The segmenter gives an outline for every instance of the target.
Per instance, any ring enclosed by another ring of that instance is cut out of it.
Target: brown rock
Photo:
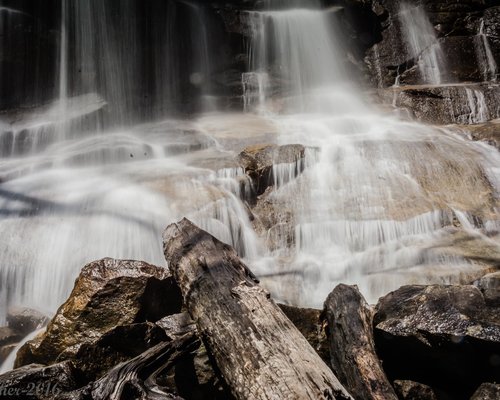
[[[395,390],[397,395],[400,400],[437,400],[436,395],[431,387],[415,382],[407,380],[396,380],[393,384]]]
[[[147,321],[155,322],[164,316],[181,311],[182,297],[167,269],[138,261],[117,260],[106,258],[86,265],[82,270],[68,299],[59,309],[49,324],[45,333],[24,345],[18,353],[15,366],[19,366],[34,362],[46,364],[53,363],[57,359],[67,359],[77,354],[83,344],[96,342],[105,334],[118,326]]]
[[[292,164],[292,168],[295,168],[295,175],[299,175],[302,171],[304,167],[305,147],[299,144],[293,144],[280,146],[268,144],[250,146],[243,150],[238,156],[238,161],[244,169],[246,173],[252,180],[254,185],[254,189],[257,196],[263,193],[267,187],[274,185],[275,178],[277,178],[273,172],[273,167],[279,164]]]
[[[482,382],[495,380],[500,374],[500,315],[498,308],[488,306],[480,290],[474,286],[442,286],[438,285],[426,286],[413,285],[403,287],[381,298],[377,306],[374,321],[377,350],[390,380],[402,379],[414,381],[429,385],[437,391],[444,392],[455,399],[468,399]]]

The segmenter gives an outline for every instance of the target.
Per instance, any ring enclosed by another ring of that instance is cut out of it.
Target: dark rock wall
[[[481,39],[478,35],[481,31],[485,34],[497,65],[500,63],[500,13],[497,0],[468,0],[459,2],[450,0],[410,0],[405,3],[424,8],[429,19],[435,30],[438,39],[444,52],[449,71],[447,82],[455,82],[468,81],[479,82],[485,80],[484,73],[484,65],[485,61],[477,48],[482,46]],[[421,84],[419,77],[415,77],[410,71],[414,64],[405,45],[398,14],[402,1],[384,0],[375,0],[371,2],[371,10],[377,15],[381,28],[381,39],[367,51],[366,61],[368,76],[374,86],[385,87],[393,85],[399,73],[402,83],[413,84]]]
[[[1,0],[0,5],[0,109],[12,108],[21,105],[35,105],[54,97],[57,93],[56,76],[56,61],[58,57],[58,48],[60,17],[60,0]]]
[[[148,119],[168,113],[189,113],[203,109],[202,94],[218,98],[217,107],[223,109],[240,109],[242,105],[241,73],[248,70],[248,49],[251,30],[246,11],[268,7],[269,2],[261,0],[165,1],[116,0],[103,2],[95,0],[86,2],[94,14],[88,35],[95,35],[91,54],[81,58],[81,27],[75,22],[75,1],[66,0],[68,24],[68,94],[73,95],[93,91],[100,93],[111,104],[107,109],[108,120],[120,123]],[[59,88],[62,0],[0,0],[0,109],[35,106],[58,97]],[[321,0],[323,7],[340,7],[333,13],[343,38],[345,59],[356,78],[365,78],[371,86],[386,87],[393,85],[398,74],[402,84],[418,84],[422,82],[415,70],[415,62],[408,54],[401,30],[398,13],[401,2],[390,0]],[[442,46],[449,69],[448,82],[492,80],[485,76],[485,59],[478,47],[482,47],[479,31],[485,35],[496,63],[500,66],[500,6],[496,0],[468,0],[459,2],[450,0],[408,0],[410,4],[423,6]],[[207,64],[197,59],[204,48],[209,55],[208,76],[201,82],[193,82],[192,75],[199,67],[193,64]],[[205,42],[200,44],[201,26],[193,6],[202,9],[205,26]],[[117,64],[110,78],[105,73],[111,69],[104,59],[110,54]]]
[[[0,0],[0,109],[34,107],[59,97],[61,32],[61,18],[64,13],[67,27],[67,96],[97,91],[109,102],[107,113],[109,122],[124,123],[153,118],[167,113],[192,112],[202,108],[200,97],[204,94],[229,98],[234,91],[227,83],[235,69],[244,69],[245,64],[234,60],[233,54],[242,52],[243,42],[226,31],[223,21],[215,8],[205,2],[193,2],[153,0],[145,2],[138,0],[119,0],[111,1],[91,0],[84,2],[66,0],[65,12],[61,6],[63,0]],[[198,79],[192,75],[201,72],[210,76]]]

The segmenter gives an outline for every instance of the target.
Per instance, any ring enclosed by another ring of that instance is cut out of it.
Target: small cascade
[[[33,154],[64,138],[70,138],[84,132],[96,130],[100,124],[99,112],[107,103],[99,96],[95,94],[86,94],[84,95],[64,98],[45,105],[22,112],[17,111],[11,114],[0,115],[0,153],[2,157],[18,157]]]
[[[309,3],[310,9],[299,8],[295,9],[261,11],[249,13],[253,35],[249,51],[250,69],[254,75],[245,76],[246,82],[251,77],[254,83],[246,86],[256,87],[260,105],[277,93],[285,98],[287,110],[305,111],[309,106],[309,96],[312,92],[324,90],[325,86],[342,82],[344,77],[343,66],[335,60],[340,59],[340,47],[336,41],[331,26],[331,14],[315,8]],[[279,91],[269,84],[271,80],[278,85]]]
[[[268,93],[269,85],[269,78],[267,73],[261,72],[250,72],[242,74],[243,107],[245,112],[256,111],[262,112],[265,108],[266,93]]]
[[[45,327],[41,329],[38,329],[24,337],[16,346],[5,360],[0,367],[0,375],[4,374],[8,372],[14,368],[14,364],[16,359],[17,353],[21,348],[25,344],[29,341],[33,339],[38,335],[45,331]]]
[[[281,220],[267,232],[267,240],[273,244],[268,255],[252,262],[253,269],[264,276],[278,274],[283,277],[263,281],[280,300],[318,307],[336,283],[356,283],[370,301],[406,283],[428,283],[437,278],[440,282],[456,282],[461,272],[474,269],[468,259],[446,250],[452,230],[454,210],[466,214],[468,210],[489,209],[489,200],[480,193],[490,193],[495,183],[486,172],[497,162],[496,154],[485,154],[479,146],[469,144],[450,132],[380,114],[361,101],[362,95],[356,87],[344,85],[348,79],[336,54],[342,51],[331,29],[321,24],[331,24],[320,10],[294,8],[261,12],[253,15],[257,23],[250,51],[254,71],[268,73],[272,95],[265,93],[264,114],[278,127],[278,144],[300,143],[319,150],[314,161],[296,178],[296,166],[275,165],[276,188],[269,196],[277,204],[286,204],[284,213],[294,217]],[[427,82],[437,84],[445,79],[446,69],[434,30],[422,9],[404,6],[400,15],[407,30],[408,46]],[[479,121],[489,118],[483,92],[471,90],[470,120]],[[294,232],[294,239],[288,240],[289,232]]]
[[[467,98],[467,102],[470,112],[467,123],[472,124],[476,124],[486,122],[488,119],[488,108],[486,103],[484,94],[482,91],[475,89],[471,89],[466,87],[465,89]]]
[[[430,22],[422,6],[414,6],[407,3],[402,3],[399,12],[399,17],[410,58],[416,59],[423,83],[436,85],[446,81],[446,61],[440,44],[436,36],[434,28]]]
[[[479,31],[478,35],[475,38],[475,43],[476,53],[481,66],[483,64],[483,71],[482,69],[483,77],[484,81],[497,81],[497,65],[492,52],[489,42],[488,38],[484,32],[484,19],[481,19]]]

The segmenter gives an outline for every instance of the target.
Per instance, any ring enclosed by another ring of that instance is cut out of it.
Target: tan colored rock
[[[86,265],[82,270],[68,299],[59,309],[47,327],[47,331],[26,344],[19,350],[15,364],[16,367],[32,363],[49,364],[71,358],[78,353],[79,348],[84,344],[96,342],[107,332],[119,326],[146,321],[154,322],[166,315],[180,312],[182,301],[179,291],[167,269],[139,261],[117,260],[106,258]]]

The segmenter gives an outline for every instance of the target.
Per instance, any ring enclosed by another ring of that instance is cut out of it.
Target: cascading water
[[[253,265],[255,272],[266,275],[280,272],[282,279],[263,280],[280,299],[318,307],[330,290],[339,282],[357,283],[371,301],[404,283],[438,280],[452,282],[460,271],[474,271],[473,267],[463,257],[443,251],[438,243],[449,243],[451,233],[444,226],[451,225],[456,216],[454,210],[466,213],[479,208],[489,210],[482,218],[495,220],[496,210],[480,193],[491,193],[491,187],[499,159],[497,154],[486,152],[449,132],[383,115],[362,102],[360,91],[348,84],[338,56],[341,51],[331,27],[335,20],[319,9],[293,9],[258,12],[250,15],[257,23],[254,33],[251,64],[259,74],[267,73],[272,79],[272,92],[266,93],[266,114],[279,128],[281,143],[302,143],[319,150],[316,162],[310,164],[301,176],[276,190],[271,196],[287,206],[294,216],[294,249],[278,248]],[[406,15],[423,39],[412,42],[415,57],[420,57],[422,72],[432,83],[438,83],[443,75],[436,47],[435,36],[428,37],[428,21],[423,24],[421,11],[408,10]],[[474,118],[481,118],[481,111],[474,110]],[[467,167],[463,167],[463,159],[469,160]],[[430,50],[428,59],[422,54]]]
[[[484,32],[484,19],[481,19],[478,35],[475,38],[475,42],[476,52],[481,63],[484,67],[482,72],[484,81],[496,81],[497,77],[497,65],[490,46],[488,38]]]
[[[250,65],[254,78],[253,87],[257,86],[258,100],[258,105],[262,108],[276,86],[269,82],[278,82],[282,102],[285,106],[275,105],[289,112],[301,112],[310,109],[316,109],[320,104],[310,104],[317,99],[317,92],[326,84],[345,82],[342,64],[338,62],[320,63],[313,63],[308,60],[321,60],[325,56],[321,53],[327,53],[332,60],[340,58],[339,46],[335,41],[336,36],[333,32],[330,22],[336,17],[331,13],[312,8],[304,9],[269,10],[248,13],[252,26],[253,36],[249,54]],[[316,91],[315,96],[309,97],[311,91]],[[244,78],[248,79],[249,74],[245,74]],[[309,3],[310,8],[315,3]]]
[[[470,111],[468,118],[467,123],[472,124],[482,123],[488,121],[488,110],[484,95],[481,91],[469,88],[465,88],[467,99],[468,104]]]
[[[133,258],[164,265],[160,233],[169,224],[185,216],[236,248],[242,256],[252,257],[260,253],[246,210],[236,194],[242,171],[219,175],[210,169],[191,166],[202,153],[208,158],[225,158],[220,146],[195,123],[173,118],[161,120],[177,111],[177,107],[205,107],[210,93],[209,76],[211,72],[209,34],[202,6],[180,1],[149,3],[140,10],[149,18],[165,16],[166,25],[153,23],[148,32],[139,29],[140,12],[135,8],[136,2],[125,0],[114,2],[61,0],[60,44],[58,68],[54,71],[59,77],[58,98],[51,103],[18,114],[2,114],[2,157],[0,166],[0,324],[5,322],[6,307],[13,304],[36,308],[51,314],[63,302],[83,264],[102,257]],[[156,51],[145,51],[143,44],[151,39]],[[179,19],[188,22],[185,27]]]
[[[414,59],[418,66],[422,81],[429,84],[439,84],[446,80],[446,64],[444,55],[434,29],[429,20],[422,6],[415,6],[402,2],[400,8],[399,17],[407,48],[410,57]]]
[[[184,119],[182,114],[212,109],[216,106],[214,74],[218,57],[212,44],[212,28],[204,4],[187,1],[141,1],[61,0],[63,18],[60,22],[58,68],[53,71],[59,81],[56,92],[44,93],[53,101],[37,107],[1,115],[0,204],[0,324],[5,321],[6,306],[17,304],[53,312],[65,298],[83,264],[102,257],[139,259],[163,265],[161,231],[170,223],[186,217],[237,249],[277,298],[301,305],[319,306],[337,282],[358,284],[370,301],[403,283],[458,282],[460,274],[473,274],[475,268],[460,251],[450,251],[456,234],[464,233],[497,246],[487,235],[498,229],[498,168],[500,156],[483,145],[472,143],[448,130],[399,120],[364,104],[362,92],[348,79],[343,63],[336,9],[321,10],[320,1],[282,0],[267,1],[263,10],[247,12],[251,29],[249,70],[242,75],[246,114],[214,113]],[[233,156],[247,145],[266,142],[284,144],[301,143],[307,146],[305,160],[273,166],[275,190],[265,195],[279,203],[284,216],[268,235],[276,245],[267,252],[251,226],[248,208],[241,200],[249,198],[249,182]],[[440,83],[446,75],[433,29],[422,11],[403,7],[401,18],[408,18],[409,47],[428,83]],[[474,124],[488,117],[479,94],[471,91],[470,119]]]

